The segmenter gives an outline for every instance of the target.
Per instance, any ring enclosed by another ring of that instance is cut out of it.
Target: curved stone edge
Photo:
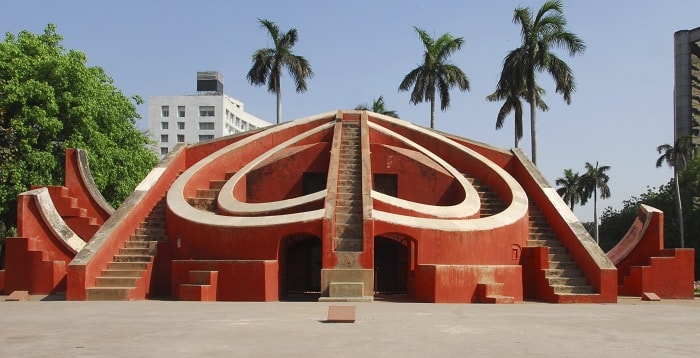
[[[237,199],[232,195],[233,189],[240,181],[240,180],[259,164],[281,150],[315,134],[334,129],[335,121],[318,126],[312,130],[302,133],[275,146],[251,161],[243,167],[232,177],[222,187],[218,196],[218,206],[220,210],[227,214],[233,215],[252,216],[263,214],[271,213],[296,207],[316,201],[324,199],[328,189],[298,197],[278,201],[259,203],[249,203],[243,202]]]
[[[438,140],[444,141],[451,146],[467,155],[471,156],[485,165],[501,178],[509,188],[513,197],[507,208],[495,215],[484,218],[468,219],[457,219],[420,218],[395,214],[383,211],[373,210],[373,218],[390,223],[398,223],[415,227],[448,231],[462,231],[487,230],[497,228],[501,226],[513,224],[528,214],[528,199],[522,186],[505,170],[477,152],[441,135],[437,132],[428,130],[405,121],[383,116],[382,119],[400,126],[404,126]]]
[[[393,138],[397,139],[408,146],[417,150],[442,167],[450,173],[459,183],[465,193],[465,198],[460,203],[449,206],[442,206],[430,205],[408,201],[403,199],[392,197],[373,190],[371,192],[371,197],[374,199],[396,207],[417,212],[423,215],[428,215],[437,218],[458,218],[463,219],[477,214],[481,205],[477,191],[474,188],[458,170],[441,158],[417,143],[399,134],[377,124],[370,122],[368,124],[370,128]]]
[[[93,202],[98,206],[98,208],[105,212],[107,216],[111,216],[115,210],[107,201],[100,192],[95,183],[89,165],[86,151],[82,149],[76,149],[75,154],[77,158],[79,172],[79,176]]]
[[[647,230],[651,221],[653,213],[662,213],[662,211],[647,205],[642,204],[634,221],[623,238],[610,250],[606,254],[609,259],[616,265],[629,256],[632,251],[639,245]]]
[[[167,193],[167,205],[172,214],[194,224],[198,224],[217,227],[258,227],[289,224],[300,221],[309,222],[323,219],[325,215],[325,209],[280,215],[242,217],[221,215],[196,209],[189,204],[184,197],[184,189],[192,175],[208,165],[216,158],[225,153],[236,149],[255,140],[261,136],[282,131],[293,126],[328,119],[329,123],[335,124],[337,111],[332,111],[308,117],[266,128],[260,132],[224,147],[193,164],[174,181]]]
[[[85,247],[86,243],[74,232],[70,228],[65,222],[56,209],[48,191],[47,187],[43,187],[18,194],[21,196],[28,196],[32,197],[40,213],[42,219],[53,235],[57,240],[71,252],[75,254],[79,252]]]

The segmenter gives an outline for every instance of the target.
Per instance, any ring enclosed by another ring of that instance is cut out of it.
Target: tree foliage
[[[369,110],[373,112],[395,118],[399,118],[398,113],[394,110],[390,110],[386,109],[385,100],[384,102],[383,96],[379,96],[377,99],[373,100],[372,106],[370,107],[366,104],[359,105],[354,109],[359,110]]]
[[[427,32],[420,28],[414,27],[420,38],[425,48],[422,63],[417,67],[408,73],[399,85],[399,91],[407,91],[412,87],[410,103],[417,104],[426,101],[431,103],[431,115],[430,126],[434,129],[436,92],[439,93],[441,111],[445,111],[450,106],[450,97],[449,90],[456,85],[461,91],[469,91],[469,81],[465,73],[457,66],[450,63],[449,59],[452,54],[460,49],[464,41],[462,37],[455,38],[448,32],[434,40]]]
[[[521,96],[525,95],[530,106],[532,161],[537,165],[537,148],[536,109],[539,104],[536,77],[536,72],[548,72],[552,77],[556,86],[555,93],[561,93],[568,105],[575,87],[573,72],[564,61],[551,51],[554,48],[562,48],[568,51],[571,56],[581,53],[585,50],[585,43],[576,35],[566,30],[567,22],[563,13],[563,3],[558,0],[549,0],[544,3],[534,16],[528,7],[515,8],[513,22],[521,25],[521,33],[522,41],[521,46],[509,52],[504,60],[504,67],[497,91],[505,91],[512,98],[517,99]]]
[[[63,183],[65,148],[81,148],[86,150],[96,185],[111,204],[116,206],[131,193],[137,184],[157,162],[157,157],[147,146],[150,142],[148,136],[135,127],[135,120],[140,118],[135,106],[143,102],[139,96],[128,98],[114,86],[113,80],[99,67],[86,66],[86,55],[81,51],[67,50],[61,45],[62,37],[56,31],[55,25],[49,24],[41,35],[23,31],[16,35],[8,33],[0,46],[0,219],[9,227],[15,223],[17,195],[33,185],[55,185]]]
[[[294,80],[297,93],[304,93],[307,89],[306,79],[311,78],[314,76],[311,66],[307,60],[302,56],[296,55],[292,52],[292,48],[298,40],[298,35],[297,31],[294,27],[283,34],[279,28],[274,22],[264,19],[258,19],[260,25],[268,31],[274,44],[274,48],[263,48],[255,51],[252,57],[253,66],[249,71],[247,75],[248,81],[254,85],[263,85],[267,83],[269,92],[276,94],[277,104],[277,123],[281,122],[281,79],[283,71],[286,68]]]

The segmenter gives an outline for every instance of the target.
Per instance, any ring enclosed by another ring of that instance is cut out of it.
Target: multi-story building
[[[161,157],[165,155],[178,143],[194,143],[255,129],[272,124],[245,112],[242,102],[223,93],[223,78],[217,71],[197,72],[197,94],[191,95],[165,96],[149,96],[148,111],[148,117],[149,129],[157,143],[156,149]]]
[[[690,30],[685,30],[677,31],[674,35],[675,75],[674,100],[675,140],[688,136],[692,136],[692,142],[696,145],[700,145],[700,27]]]

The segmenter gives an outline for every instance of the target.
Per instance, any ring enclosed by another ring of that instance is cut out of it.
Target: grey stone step
[[[530,247],[546,246],[551,248],[552,247],[561,247],[562,245],[560,241],[558,240],[552,239],[546,240],[548,239],[531,239],[527,240],[527,246]]]
[[[546,277],[548,281],[550,286],[588,286],[588,280],[584,277]]]
[[[355,252],[362,251],[362,239],[354,239],[340,238],[336,238],[334,241],[335,246],[334,249],[336,251],[350,251]]]
[[[338,192],[336,198],[339,200],[361,200],[361,192]]]
[[[559,261],[554,261],[550,260],[549,265],[550,269],[566,269],[577,268],[578,266],[575,262],[571,260]]]
[[[351,213],[347,214],[343,213],[338,213],[336,210],[336,224],[360,224],[363,222],[361,214],[359,215],[355,213]]]
[[[87,300],[92,301],[103,300],[118,301],[122,301],[129,300],[129,296],[132,289],[132,287],[95,287],[91,288],[87,288],[86,292]]]
[[[150,255],[151,251],[149,247],[144,248],[142,247],[139,247],[135,248],[122,248],[119,250],[119,254],[128,256],[131,255],[135,255],[139,256],[144,255]]]
[[[131,241],[131,240],[125,242],[125,248],[149,248],[150,246],[150,242],[148,241]]]
[[[119,277],[104,276],[96,278],[96,287],[136,287],[137,282],[140,277]]]
[[[102,271],[101,276],[104,277],[141,277],[145,271],[146,270],[123,270],[107,269]]]
[[[161,235],[165,232],[164,228],[158,227],[159,228],[152,227],[148,227],[146,228],[137,228],[134,233],[134,234],[139,235]]]
[[[146,270],[148,262],[133,262],[125,261],[121,262],[113,261],[108,263],[107,268],[109,270]]]
[[[167,236],[164,232],[162,235],[144,235],[134,234],[130,235],[130,241],[135,242],[139,242],[160,241],[167,241]]]
[[[582,272],[578,268],[574,266],[574,267],[550,269],[545,269],[545,277],[583,277]]]
[[[218,195],[220,191],[220,189],[197,189],[197,197],[202,198],[208,198],[212,199],[217,198]]]
[[[349,238],[361,239],[363,236],[363,224],[336,224],[336,238],[351,239]]]
[[[552,261],[556,261],[560,262],[565,261],[570,261],[571,259],[570,255],[567,253],[555,253],[557,254],[550,253],[548,258],[549,258],[550,263]]]
[[[150,262],[152,258],[152,256],[148,255],[124,255],[118,254],[113,257],[114,262]]]
[[[554,290],[554,293],[559,294],[594,294],[595,292],[592,286],[578,286],[560,285],[552,286]]]

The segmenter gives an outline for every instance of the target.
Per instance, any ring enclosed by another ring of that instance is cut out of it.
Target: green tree
[[[364,104],[359,105],[354,109],[359,110],[370,110],[373,112],[389,116],[395,118],[399,118],[398,113],[393,110],[387,110],[385,107],[385,102],[383,96],[379,96],[379,98],[373,101],[371,108]]]
[[[515,148],[519,148],[519,142],[523,137],[522,106],[521,98],[527,100],[526,90],[523,81],[517,81],[523,77],[508,78],[509,72],[505,67],[498,82],[496,91],[485,98],[490,102],[504,101],[497,116],[496,125],[497,130],[502,128],[506,118],[511,112],[514,113],[514,144]],[[544,89],[537,87],[536,99],[538,108],[543,111],[548,111],[549,108],[541,98],[545,93]]]
[[[556,92],[562,94],[568,105],[571,100],[571,94],[576,89],[572,71],[566,63],[552,52],[552,48],[565,48],[571,56],[581,53],[585,50],[585,44],[578,36],[566,30],[566,22],[561,1],[555,0],[545,2],[534,17],[529,8],[515,8],[513,22],[521,25],[522,45],[508,53],[504,60],[504,73],[510,83],[517,89],[523,82],[530,107],[532,158],[533,163],[537,164],[537,136],[536,123],[537,91],[536,72],[548,72],[553,77],[556,87]]]
[[[682,201],[678,175],[686,168],[694,153],[694,148],[691,138],[687,136],[677,139],[673,146],[668,144],[661,145],[656,148],[657,152],[662,155],[656,161],[656,167],[659,168],[665,163],[674,169],[674,180],[676,196],[677,212],[679,220],[679,225],[681,248],[685,247],[684,222]]]
[[[409,103],[417,104],[426,101],[430,102],[431,110],[430,126],[434,129],[436,92],[439,91],[441,110],[445,111],[450,105],[450,89],[456,85],[462,91],[469,91],[469,81],[463,70],[449,62],[450,55],[460,49],[464,41],[462,37],[454,38],[450,33],[445,33],[437,39],[434,39],[422,29],[414,27],[425,47],[423,63],[408,73],[399,86],[399,91],[407,91],[413,86]]]
[[[556,191],[570,207],[573,213],[575,203],[576,204],[580,203],[584,205],[587,199],[584,192],[581,178],[578,172],[574,173],[571,169],[565,169],[564,176],[556,179],[555,183],[558,187]]]
[[[584,196],[586,200],[593,197],[594,203],[594,215],[595,237],[597,243],[599,243],[599,234],[597,210],[597,206],[598,190],[600,190],[600,198],[604,199],[609,198],[611,194],[608,185],[609,177],[607,173],[611,168],[610,166],[599,166],[597,161],[594,167],[591,163],[587,162],[585,164],[586,172],[581,179]]]
[[[281,108],[281,78],[285,67],[294,80],[297,93],[304,93],[307,89],[306,79],[312,78],[314,74],[308,61],[303,57],[293,53],[292,48],[298,40],[297,30],[293,28],[283,34],[275,23],[265,19],[258,19],[260,25],[268,31],[274,43],[274,48],[263,48],[255,51],[252,57],[253,66],[249,71],[247,75],[248,81],[253,85],[268,85],[268,91],[276,94],[277,104],[277,123],[280,123],[282,119]]]
[[[113,81],[100,67],[87,67],[85,54],[76,50],[66,50],[61,44],[62,38],[56,31],[55,25],[49,24],[41,35],[23,31],[16,35],[8,33],[0,46],[0,219],[9,227],[15,224],[17,195],[33,185],[54,185],[63,183],[65,148],[81,148],[87,151],[96,185],[106,199],[115,207],[130,194],[138,183],[158,161],[155,153],[146,146],[150,143],[149,137],[135,127],[135,120],[140,117],[134,104],[143,102],[139,97],[128,98],[114,86]]]

